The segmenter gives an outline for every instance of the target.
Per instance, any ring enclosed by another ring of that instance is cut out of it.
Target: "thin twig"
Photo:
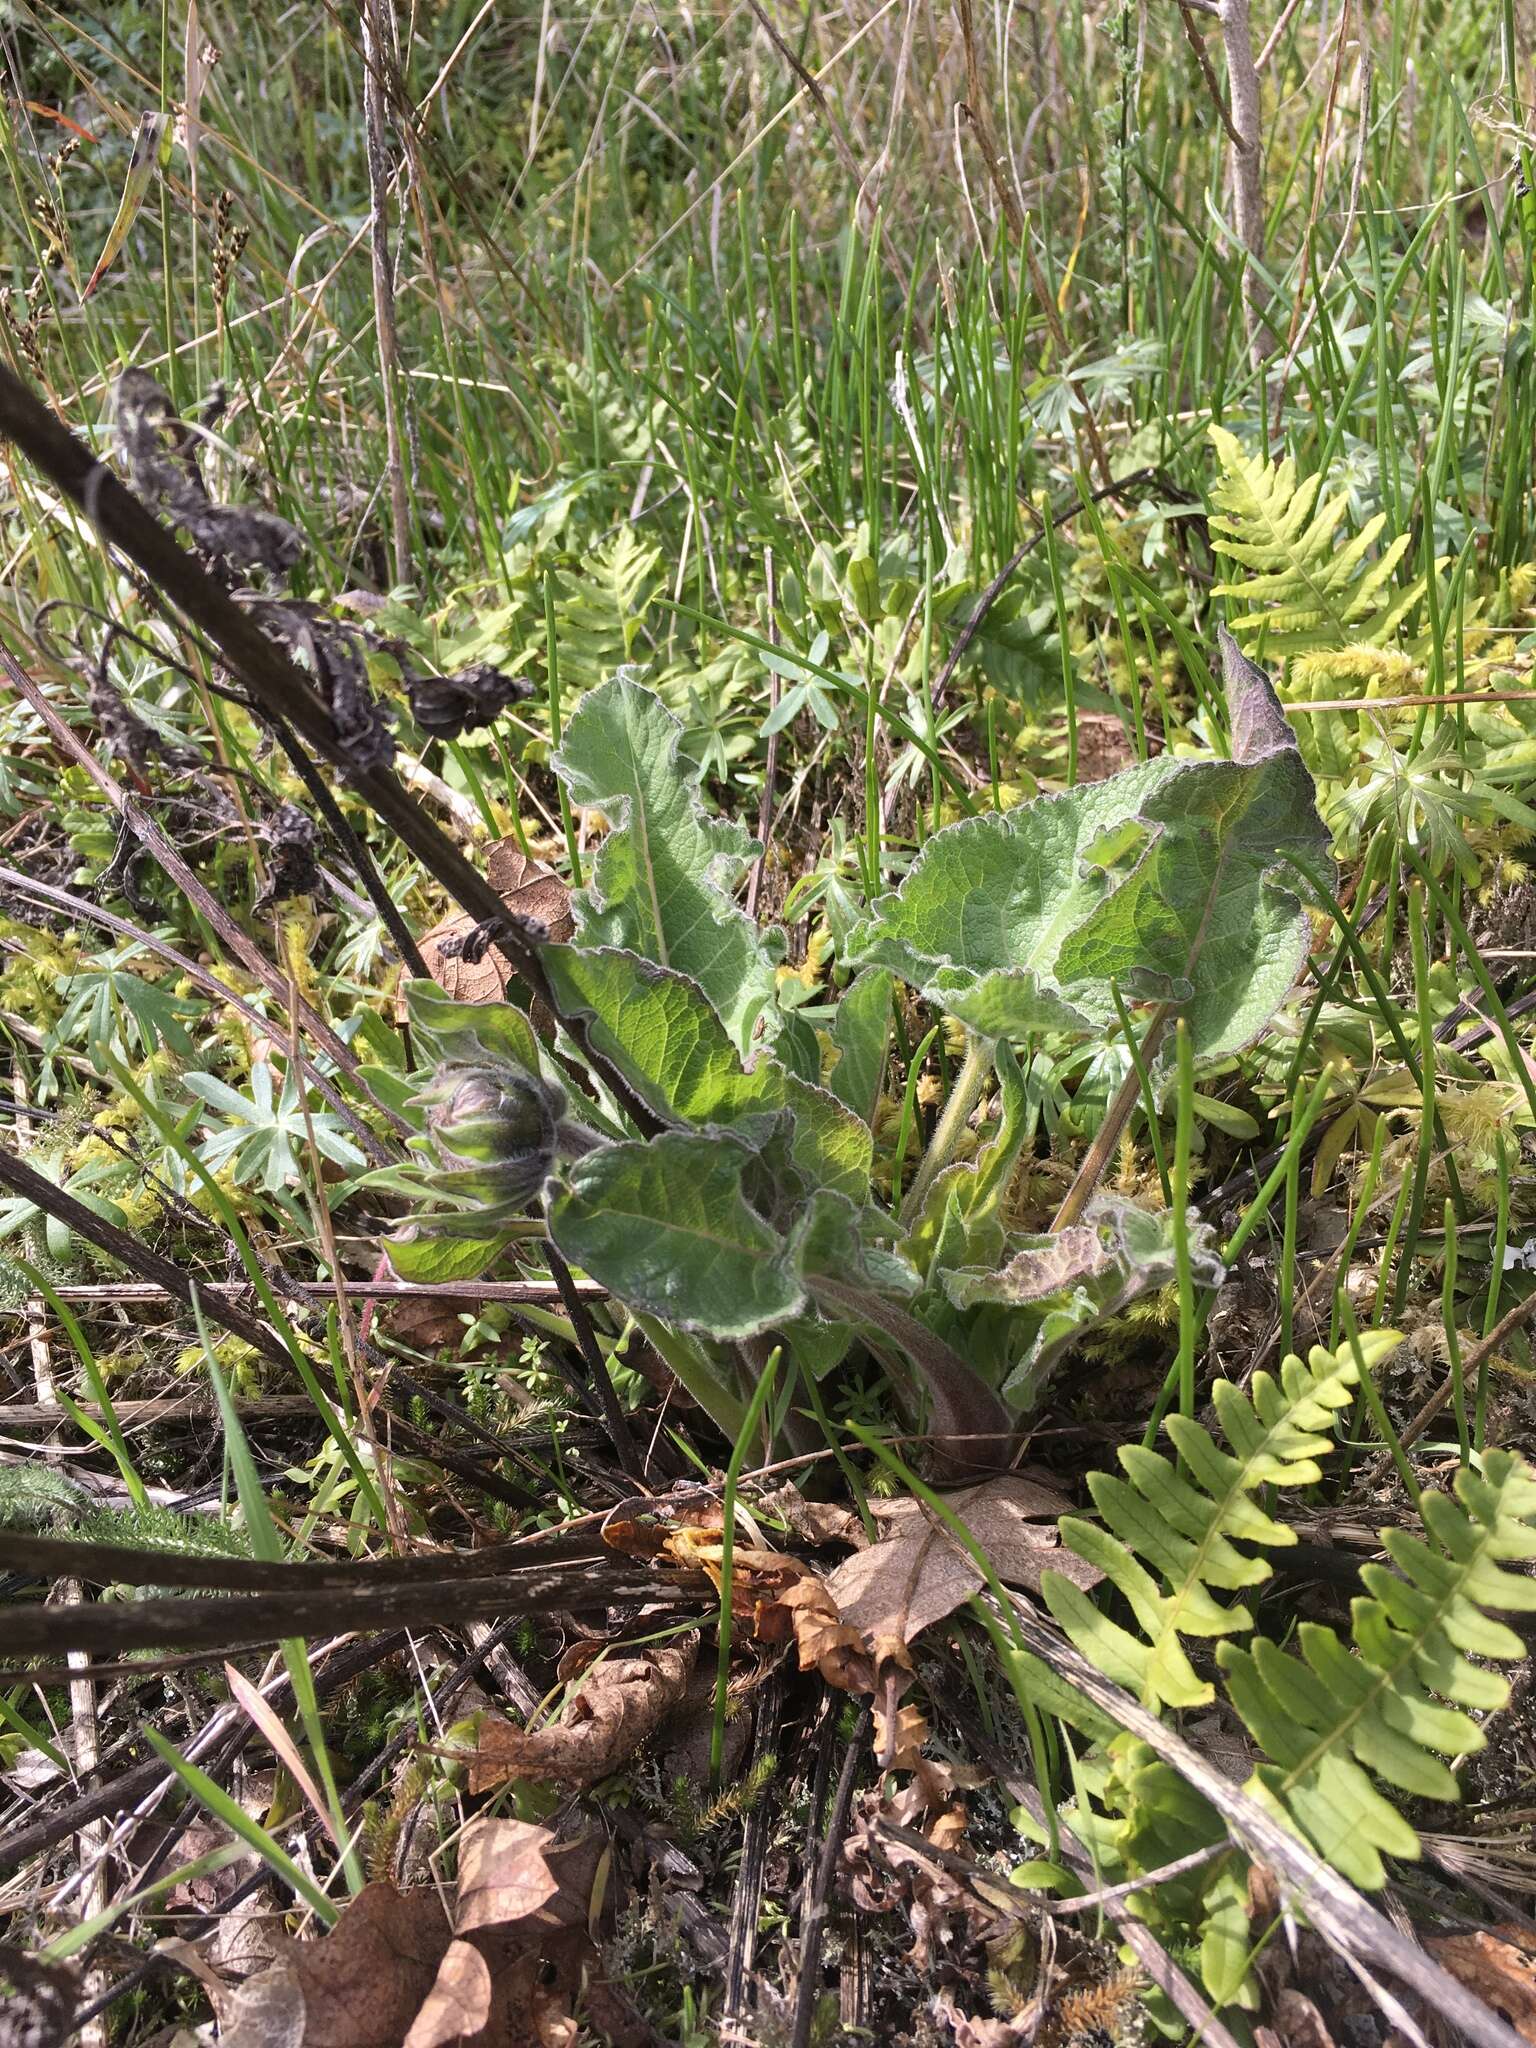
[[[1464,1384],[1474,1380],[1482,1366],[1494,1355],[1509,1336],[1536,1315],[1536,1292],[1506,1311],[1490,1333],[1467,1352],[1458,1372],[1454,1370],[1400,1433],[1399,1442],[1405,1450],[1415,1442],[1453,1399],[1458,1381]]]
[[[385,0],[361,0],[360,10],[366,155],[370,195],[370,235],[375,324],[383,395],[387,472],[391,506],[393,575],[397,585],[409,584],[412,575],[411,514],[400,418],[401,390],[393,276],[387,210],[391,182],[386,161],[387,142],[384,80],[386,67],[393,71],[389,48],[392,39],[384,15]]]
[[[1030,554],[1044,541],[1048,521],[1052,528],[1061,526],[1083,508],[1083,499],[1074,495],[1069,505],[1047,507],[1044,517],[1037,514],[1037,530],[1023,542],[976,599],[931,687],[931,701],[935,711],[940,709],[948,686],[958,666],[999,596]],[[1124,476],[1089,493],[1087,503],[1096,504],[1107,498],[1120,495],[1156,478],[1156,471],[1148,468]]]
[[[809,2048],[819,1997],[820,1964],[837,1861],[846,1834],[857,1770],[866,1750],[872,1717],[872,1706],[867,1702],[845,1751],[832,1811],[829,1816],[803,1921],[791,2048]]]
[[[152,817],[118,785],[5,646],[0,643],[0,664],[14,689],[40,717],[59,746],[84,769],[133,834],[202,915],[234,957],[256,977],[286,1011],[288,990],[285,980],[194,873]],[[308,1036],[349,1075],[357,1072],[357,1058],[306,1000],[299,998],[298,1016]],[[6,373],[0,368],[0,396]]]
[[[211,998],[238,1014],[260,1035],[269,1035],[272,1023],[204,967],[153,934],[69,890],[36,881],[21,871],[0,864],[0,884],[37,902],[62,911],[74,921],[91,923],[127,939],[166,962]],[[300,1048],[295,1058],[305,1077],[331,1109],[344,1120],[374,1166],[387,1165],[398,1155],[386,1147]],[[406,1119],[382,1103],[381,1111],[403,1136],[411,1129]]]
[[[1274,351],[1275,339],[1259,308],[1260,270],[1265,254],[1265,207],[1263,185],[1263,140],[1260,86],[1252,47],[1249,0],[1221,0],[1220,23],[1228,70],[1231,128],[1233,133],[1232,174],[1235,226],[1245,254],[1241,283],[1242,302],[1251,358],[1257,370]]]

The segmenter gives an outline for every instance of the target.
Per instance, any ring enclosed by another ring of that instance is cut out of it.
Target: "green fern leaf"
[[[1495,1712],[1507,1702],[1509,1687],[1501,1675],[1470,1661],[1471,1656],[1508,1660],[1524,1655],[1522,1638],[1495,1618],[1495,1611],[1536,1611],[1536,1580],[1505,1567],[1536,1558],[1536,1473],[1515,1453],[1488,1451],[1482,1473],[1458,1473],[1454,1498],[1426,1494],[1422,1508],[1429,1541],[1395,1530],[1382,1538],[1397,1570],[1370,1564],[1361,1573],[1367,1592],[1352,1603],[1353,1652],[1330,1628],[1307,1622],[1298,1630],[1299,1657],[1260,1637],[1247,1648],[1224,1642],[1217,1651],[1233,1704],[1271,1761],[1257,1773],[1259,1786],[1349,1879],[1367,1889],[1384,1883],[1381,1855],[1417,1856],[1417,1837],[1372,1778],[1416,1798],[1455,1799],[1457,1780],[1442,1759],[1478,1751],[1487,1739],[1471,1712]]]
[[[1399,535],[1374,554],[1387,522],[1379,513],[1340,547],[1336,538],[1347,507],[1346,493],[1323,498],[1321,475],[1299,479],[1293,458],[1275,462],[1245,453],[1234,434],[1214,424],[1208,429],[1222,468],[1212,494],[1215,511],[1209,524],[1218,553],[1247,573],[1217,586],[1216,594],[1235,601],[1228,627],[1241,642],[1263,637],[1270,656],[1362,642],[1379,646],[1391,639],[1422,593],[1422,577],[1403,589],[1392,581],[1411,539]]]
[[[1058,1574],[1046,1574],[1042,1590],[1055,1618],[1084,1655],[1151,1706],[1197,1707],[1214,1699],[1214,1688],[1195,1673],[1179,1641],[1183,1636],[1224,1637],[1250,1631],[1253,1617],[1244,1605],[1215,1597],[1263,1583],[1272,1571],[1265,1559],[1234,1548],[1234,1540],[1276,1549],[1294,1543],[1294,1533],[1263,1511],[1252,1497],[1261,1486],[1313,1485],[1321,1475],[1317,1460],[1332,1444],[1325,1432],[1353,1397],[1359,1370],[1349,1349],[1333,1354],[1318,1348],[1307,1363],[1287,1357],[1278,1378],[1256,1372],[1250,1396],[1229,1382],[1218,1382],[1212,1397],[1231,1451],[1221,1449],[1206,1429],[1190,1417],[1169,1417],[1166,1428],[1183,1466],[1141,1445],[1123,1446],[1118,1455],[1126,1477],[1092,1474],[1088,1483],[1103,1527],[1069,1516],[1060,1524],[1064,1543],[1100,1571],[1124,1595],[1143,1633],[1141,1640],[1109,1621],[1089,1596]],[[1371,1333],[1361,1343],[1369,1370],[1400,1340],[1389,1333]]]

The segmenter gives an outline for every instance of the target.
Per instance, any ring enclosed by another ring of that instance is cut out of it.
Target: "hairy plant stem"
[[[1257,267],[1263,260],[1265,248],[1265,215],[1260,87],[1251,37],[1249,0],[1221,0],[1219,18],[1228,73],[1230,105],[1229,129],[1233,137],[1232,180],[1235,225],[1245,253],[1241,290],[1245,327],[1252,363],[1259,371],[1275,349],[1275,339],[1260,308],[1261,281]]]
[[[1011,1415],[998,1393],[938,1334],[904,1309],[862,1287],[815,1274],[807,1282],[816,1305],[844,1320],[862,1320],[896,1344],[920,1374],[930,1398],[930,1428],[935,1438],[948,1446],[943,1455],[957,1474],[1005,1468],[1010,1462],[1016,1433]]]
[[[1057,1233],[1079,1220],[1110,1160],[1131,1115],[1141,1096],[1141,1074],[1134,1059],[1111,1104],[1050,1227]],[[1147,1068],[1175,1011],[1173,1005],[1162,1005],[1153,1013],[1140,1049],[1140,1065]]]
[[[380,0],[362,0],[360,11],[367,168],[370,192],[370,236],[375,322],[383,394],[387,467],[392,521],[391,548],[394,582],[406,585],[412,576],[411,509],[404,454],[401,417],[403,386],[401,380],[392,259],[386,210],[391,186],[387,163],[387,120],[385,102],[385,67],[393,63],[391,28]]]
[[[920,1213],[923,1200],[938,1174],[948,1165],[980,1099],[993,1063],[987,1042],[968,1033],[964,1058],[931,1140],[902,1207],[902,1223],[910,1227]]]

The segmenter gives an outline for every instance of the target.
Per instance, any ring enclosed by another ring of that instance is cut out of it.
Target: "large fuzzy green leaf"
[[[873,1123],[884,1080],[891,1014],[892,977],[888,972],[870,968],[856,977],[842,994],[829,1034],[839,1057],[828,1079],[832,1093],[867,1124]]]
[[[1062,943],[1102,902],[1114,886],[1112,864],[1141,838],[1134,823],[1140,805],[1169,775],[1173,764],[1160,760],[1126,771],[1107,782],[1036,800],[1003,813],[987,813],[948,828],[931,838],[898,891],[881,899],[847,937],[845,957],[888,968],[986,1038],[1021,1036],[1047,1029],[1076,1030],[1111,1020],[1115,1011],[1106,985],[1063,994],[1055,969]]]
[[[792,1115],[791,1158],[810,1186],[831,1188],[857,1202],[867,1194],[873,1142],[869,1127],[827,1091],[800,1079],[765,1053],[748,1069],[702,988],[688,977],[620,948],[551,945],[542,956],[555,995],[565,1013],[586,1016],[592,1045],[612,1061],[657,1114],[675,1122],[732,1128],[748,1143],[761,1145],[787,1110]]]
[[[585,943],[625,947],[695,980],[714,1006],[739,1050],[746,1050],[758,1020],[774,1001],[773,964],[756,928],[730,898],[757,846],[740,824],[707,814],[699,798],[699,771],[680,756],[681,725],[630,669],[624,669],[581,699],[554,763],[572,803],[601,811],[612,827],[596,852],[588,886],[573,897],[578,937]]]
[[[1268,678],[1224,631],[1219,642],[1232,728],[1233,759],[1184,764],[1143,801],[1138,815],[1150,838],[1131,875],[1062,943],[1056,973],[1069,988],[1082,980],[1148,987],[1161,979],[1166,997],[1180,1006],[1198,1055],[1215,1058],[1254,1040],[1287,995],[1306,959],[1310,928],[1286,864],[1291,856],[1319,868],[1327,863],[1328,835],[1317,813],[1314,787]]]
[[[592,1048],[614,1062],[651,1108],[669,1120],[697,1125],[720,1124],[736,1127],[755,1117],[765,1130],[785,1104],[784,1070],[764,1061],[749,1073],[721,1018],[698,983],[635,952],[614,947],[548,945],[541,955],[555,998],[564,1014],[585,1016]]]
[[[1286,865],[1291,856],[1325,866],[1328,838],[1317,813],[1313,786],[1268,677],[1223,632],[1220,647],[1232,734],[1231,760],[1160,757],[1093,785],[964,822],[934,836],[897,893],[882,899],[848,938],[847,957],[889,967],[985,1038],[1102,1027],[1114,1014],[1110,986],[1177,1005],[1188,1020],[1196,1053],[1209,1058],[1238,1049],[1256,1037],[1288,992],[1307,955],[1308,923]]]
[[[755,1156],[749,1148],[728,1136],[670,1132],[648,1141],[606,1146],[575,1162],[546,1195],[550,1234],[564,1257],[604,1285],[624,1304],[674,1327],[733,1339],[755,1334],[796,1313],[806,1301],[795,1244],[770,1227],[747,1203],[742,1182]]]

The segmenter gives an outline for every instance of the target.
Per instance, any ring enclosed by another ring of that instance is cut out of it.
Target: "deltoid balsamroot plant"
[[[427,983],[409,991],[417,1045],[434,1072],[423,1096],[421,1210],[389,1249],[401,1276],[444,1279],[484,1271],[514,1239],[545,1230],[566,1261],[609,1288],[724,1429],[740,1428],[751,1365],[740,1346],[773,1335],[795,1373],[824,1375],[857,1345],[886,1364],[937,1435],[968,1436],[981,1460],[1006,1442],[1061,1350],[1084,1326],[1174,1273],[1171,1219],[1104,1197],[1072,1228],[1041,1236],[1011,1231],[1007,1198],[1017,1162],[1038,1131],[1035,1055],[1111,1026],[1119,997],[1187,1018],[1196,1056],[1217,1057],[1252,1041],[1290,990],[1307,952],[1308,922],[1287,857],[1324,867],[1327,847],[1310,780],[1267,677],[1223,635],[1231,756],[1160,756],[1102,782],[964,820],[934,835],[897,891],[874,902],[842,935],[840,967],[852,971],[824,1040],[776,999],[783,933],[753,925],[733,897],[757,847],[737,824],[707,814],[677,723],[630,669],[586,693],[556,761],[569,797],[610,821],[575,909],[575,940],[541,949],[548,984],[564,1025],[541,1039],[519,1007],[453,1004]],[[899,1215],[876,1198],[870,1183],[896,976],[965,1028],[970,1049],[952,1101]],[[1208,1286],[1223,1278],[1208,1229],[1191,1220],[1195,1279]],[[992,1075],[994,1100],[973,1158],[951,1156]]]
[[[1536,1612],[1536,1581],[1521,1567],[1536,1557],[1536,1478],[1521,1457],[1496,1449],[1456,1476],[1453,1495],[1423,1495],[1423,1536],[1392,1528],[1379,1537],[1392,1565],[1365,1564],[1347,1642],[1329,1625],[1302,1620],[1288,1649],[1259,1631],[1245,1595],[1258,1593],[1298,1537],[1261,1504],[1264,1491],[1316,1484],[1337,1417],[1354,1404],[1362,1373],[1375,1370],[1399,1338],[1371,1331],[1354,1347],[1286,1359],[1278,1378],[1255,1372],[1250,1396],[1222,1380],[1212,1390],[1225,1448],[1194,1418],[1171,1416],[1164,1426],[1178,1461],[1137,1444],[1119,1450],[1122,1475],[1094,1474],[1089,1486],[1102,1523],[1064,1517],[1063,1539],[1125,1598],[1129,1626],[1109,1618],[1102,1589],[1092,1598],[1061,1574],[1045,1573],[1042,1591],[1058,1623],[1096,1667],[1151,1708],[1208,1708],[1221,1688],[1251,1738],[1257,1762],[1247,1788],[1356,1884],[1373,1889],[1385,1882],[1384,1857],[1416,1858],[1421,1846],[1397,1799],[1455,1800],[1459,1786],[1447,1760],[1478,1752],[1487,1740],[1479,1718],[1506,1705],[1510,1688],[1496,1664],[1525,1655],[1525,1644],[1498,1612]],[[1078,1798],[1065,1821],[1093,1850],[1097,1881],[1124,1884],[1203,1849],[1223,1849],[1204,1864],[1135,1894],[1136,1908],[1176,1946],[1194,1946],[1207,1989],[1218,2003],[1257,2004],[1249,1891],[1245,1856],[1227,1844],[1227,1823],[1180,1775],[1060,1682],[1045,1663],[1020,1651],[1015,1676],[1037,1702],[1095,1739],[1073,1772]],[[1215,1643],[1215,1679],[1199,1674],[1185,1642]],[[1020,1874],[1054,1885],[1066,1874],[1042,1863]]]

